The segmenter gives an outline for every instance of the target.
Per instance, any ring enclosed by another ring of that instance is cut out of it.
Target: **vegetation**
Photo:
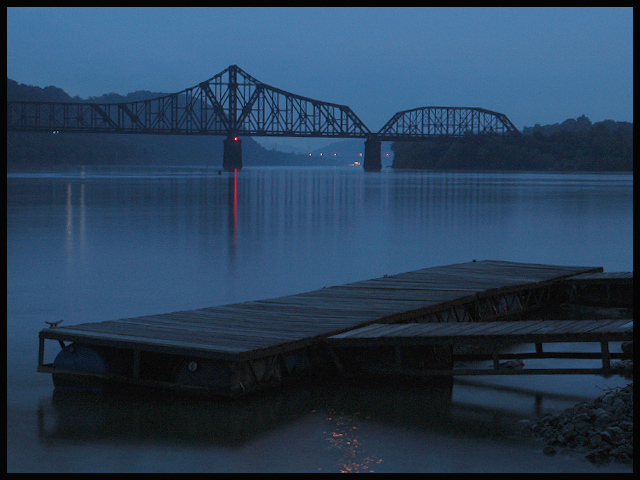
[[[609,120],[593,124],[586,116],[575,119],[569,119],[561,124],[529,127],[524,127],[522,135],[506,135],[471,136],[460,139],[445,139],[420,142],[395,142],[392,146],[394,153],[393,168],[430,169],[516,170],[601,171],[633,171],[633,124],[628,122],[616,122]]]

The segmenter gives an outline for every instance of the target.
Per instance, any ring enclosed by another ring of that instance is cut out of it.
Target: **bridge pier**
[[[226,171],[231,171],[240,170],[242,167],[242,140],[237,135],[229,134],[223,143],[223,169]]]
[[[366,139],[364,146],[364,162],[363,166],[365,171],[380,171],[382,167],[381,162],[381,141],[374,137],[370,137]]]

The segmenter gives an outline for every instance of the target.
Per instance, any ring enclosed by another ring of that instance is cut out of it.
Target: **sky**
[[[481,107],[506,114],[517,127],[556,123],[586,114],[593,122],[605,120],[633,121],[633,8],[571,8],[357,7],[243,7],[221,8],[129,7],[7,7],[7,77],[21,83],[43,87],[53,85],[82,98],[113,92],[125,95],[138,89],[170,93],[192,87],[234,64],[264,83],[299,95],[349,106],[372,131],[378,131],[395,112],[425,106]]]

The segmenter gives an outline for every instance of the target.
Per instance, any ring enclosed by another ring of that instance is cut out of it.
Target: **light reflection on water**
[[[328,449],[337,451],[340,457],[336,465],[337,470],[341,473],[371,473],[375,472],[375,466],[382,463],[383,459],[375,455],[369,453],[366,446],[359,438],[359,432],[361,425],[360,413],[357,412],[352,415],[341,414],[336,411],[328,411],[326,418],[327,422],[335,426],[331,430],[323,432],[327,437]],[[364,420],[370,420],[371,417],[365,416]]]
[[[169,396],[154,392],[106,396],[76,395],[55,390],[53,398],[41,398],[37,411],[38,448],[30,450],[29,458],[43,458],[57,471],[67,461],[78,465],[77,456],[86,450],[117,458],[125,451],[139,459],[156,458],[152,471],[299,471],[303,472],[484,471],[589,471],[592,466],[577,459],[544,458],[536,444],[519,430],[518,421],[559,402],[572,404],[589,396],[544,393],[544,389],[493,388],[484,380],[456,383],[453,390],[417,382],[378,382],[370,380],[349,382],[311,381],[237,401],[215,400],[204,397]],[[168,459],[158,459],[157,454],[169,446],[174,451],[196,455],[201,463],[173,463]],[[94,467],[109,471],[136,470],[135,465],[125,468],[93,463]],[[53,459],[46,454],[53,449],[59,453]],[[29,425],[32,420],[22,421],[22,428]],[[16,428],[10,418],[9,429]]]
[[[538,451],[518,438],[512,427],[521,418],[549,409],[569,407],[577,397],[592,398],[625,380],[587,376],[476,379],[479,385],[457,382],[447,400],[429,394],[423,389],[326,385],[316,388],[294,388],[280,395],[259,397],[239,407],[223,402],[164,398],[83,400],[52,397],[51,377],[34,372],[39,332],[45,321],[64,319],[64,325],[160,313],[291,294],[416,269],[478,259],[603,266],[606,271],[633,270],[633,175],[613,174],[383,172],[374,175],[347,168],[257,168],[219,175],[216,168],[87,169],[7,175],[7,368],[8,434],[8,446],[9,470],[109,471],[463,471],[530,470],[538,464],[551,471],[589,471],[588,463],[538,457]],[[168,454],[166,444],[180,453]],[[484,450],[499,445],[487,456]],[[512,387],[518,392],[493,387]]]

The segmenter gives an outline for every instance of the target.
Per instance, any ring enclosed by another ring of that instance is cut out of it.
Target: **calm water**
[[[135,398],[76,398],[54,393],[50,375],[37,374],[37,334],[47,320],[64,319],[64,325],[167,312],[279,296],[426,267],[482,259],[604,267],[606,271],[633,271],[633,174],[464,173],[398,172],[386,169],[380,174],[346,168],[246,168],[236,175],[205,168],[95,168],[7,175],[7,450],[9,471],[311,471],[416,471],[469,472],[496,471],[633,471],[631,466],[615,464],[597,468],[577,456],[544,457],[539,445],[518,434],[516,421],[600,395],[603,389],[626,384],[621,377],[571,376],[480,377],[455,383],[451,392],[418,385],[310,383],[234,403],[156,394]]]

